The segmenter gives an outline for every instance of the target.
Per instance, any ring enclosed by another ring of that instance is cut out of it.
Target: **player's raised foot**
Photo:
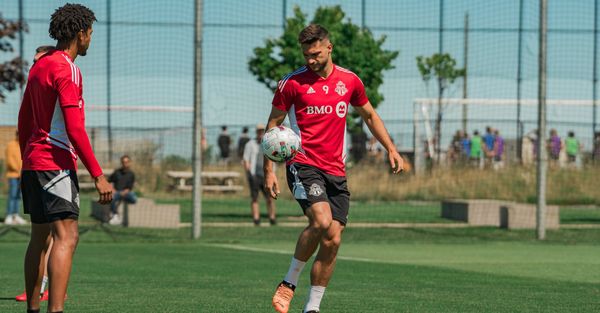
[[[16,301],[23,302],[27,301],[27,296],[25,291],[21,294],[16,296],[15,299]]]
[[[287,313],[292,299],[294,295],[295,287],[294,285],[283,280],[278,286],[276,290],[272,300],[272,304],[276,311],[280,313]]]

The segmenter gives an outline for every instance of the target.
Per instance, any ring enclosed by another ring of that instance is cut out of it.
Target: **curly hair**
[[[60,42],[69,42],[75,39],[78,32],[81,31],[87,31],[92,25],[96,18],[92,10],[82,5],[68,3],[59,8],[52,14],[49,29],[49,33],[50,37]]]

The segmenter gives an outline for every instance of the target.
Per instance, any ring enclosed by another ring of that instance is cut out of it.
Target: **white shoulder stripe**
[[[67,56],[63,55],[63,56],[67,62],[70,66],[71,70],[71,78],[74,83],[78,86],[80,86],[80,75],[78,69],[78,68]]]
[[[337,65],[336,64],[336,68],[342,72],[354,75],[362,84],[362,81],[358,75],[357,75],[353,72],[352,71],[345,68],[341,67]]]
[[[306,67],[304,66],[284,76],[280,81],[278,85],[281,89],[283,84],[284,86],[285,84],[285,83],[288,79],[294,75],[301,73],[305,71],[306,71]]]
[[[302,67],[287,75],[282,79],[281,80],[278,85],[278,89],[282,92],[288,80],[295,75],[297,75],[306,71],[307,70],[306,66],[302,66]]]

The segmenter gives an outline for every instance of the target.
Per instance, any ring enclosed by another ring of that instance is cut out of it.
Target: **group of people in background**
[[[561,138],[556,129],[551,129],[545,146],[548,153],[548,159],[552,167],[577,166],[581,166],[580,152],[584,148],[580,141],[576,138],[574,131],[568,131],[566,138]],[[526,165],[534,163],[537,156],[538,150],[537,144],[538,138],[538,130],[533,130],[525,135],[523,138],[522,143],[521,159],[523,164]]]
[[[484,134],[480,134],[478,130],[474,130],[471,136],[462,130],[457,130],[452,140],[448,150],[448,160],[450,164],[468,164],[478,167],[482,167],[490,166],[495,169],[501,168],[505,165],[506,147],[506,143],[499,130],[491,127],[487,126]],[[583,148],[582,144],[576,137],[574,131],[568,131],[566,138],[561,138],[556,129],[551,129],[545,146],[548,153],[548,157],[551,166],[573,166],[581,164],[580,153]],[[521,163],[524,165],[534,164],[537,154],[537,150],[538,130],[532,130],[523,137],[521,143]],[[600,158],[600,133],[596,133],[593,155],[596,159]]]
[[[489,165],[496,169],[504,167],[505,149],[505,141],[498,130],[487,125],[485,134],[481,135],[478,130],[474,130],[472,136],[462,130],[457,130],[453,138],[450,146],[448,150],[448,160],[452,163],[468,163],[479,167],[483,167]]]

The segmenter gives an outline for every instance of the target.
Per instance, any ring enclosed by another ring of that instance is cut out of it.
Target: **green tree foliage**
[[[11,60],[0,63],[0,103],[4,102],[6,97],[6,93],[15,90],[25,82],[25,72],[24,70],[28,63],[18,57],[16,57]],[[27,31],[27,25],[16,21],[5,20],[0,13],[0,53],[10,53],[15,52],[11,41],[15,39],[20,30]]]
[[[444,92],[453,84],[456,79],[465,75],[465,69],[456,68],[456,60],[448,53],[436,53],[429,57],[418,56],[416,59],[417,66],[423,80],[427,84],[433,77],[437,81],[438,93],[438,107],[435,128],[435,138],[436,156],[439,163],[441,137],[441,125],[443,117],[443,113],[442,100]]]
[[[386,36],[376,39],[369,29],[362,29],[349,20],[345,20],[345,14],[339,5],[331,7],[319,7],[310,23],[320,24],[327,28],[330,34],[330,39],[334,46],[332,59],[334,63],[351,70],[359,76],[365,85],[367,95],[372,105],[376,107],[385,99],[378,90],[383,81],[383,71],[394,68],[392,61],[398,56],[399,52],[382,49]],[[279,38],[266,39],[264,46],[254,48],[254,54],[249,61],[249,70],[256,76],[258,81],[266,85],[270,90],[275,91],[278,81],[292,71],[305,64],[302,52],[297,39],[302,29],[308,25],[307,16],[299,7],[294,7],[294,16],[287,19],[284,32]],[[357,117],[355,112],[353,118]],[[352,123],[351,127],[356,124]]]

